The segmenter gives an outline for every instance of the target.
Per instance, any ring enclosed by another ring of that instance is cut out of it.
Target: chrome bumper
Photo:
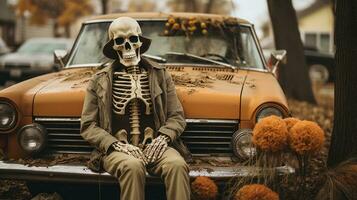
[[[82,165],[58,165],[46,167],[41,167],[27,166],[22,164],[8,163],[0,160],[0,179],[12,179],[23,180],[57,182],[90,183],[117,183],[117,181],[114,177],[107,173],[97,173]],[[210,166],[209,168],[201,167],[200,169],[196,166],[190,170],[189,174],[192,179],[199,176],[206,176],[218,181],[222,181],[227,180],[233,177],[238,177],[255,176],[259,175],[258,170],[253,170],[252,167],[246,167],[242,166],[238,167],[216,167]],[[276,168],[278,174],[289,174],[294,173],[294,168],[284,166]],[[147,182],[152,184],[161,183],[160,177],[158,177],[147,174]]]

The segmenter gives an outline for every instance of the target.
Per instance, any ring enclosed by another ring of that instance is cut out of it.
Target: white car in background
[[[0,57],[0,84],[2,85],[8,81],[21,81],[40,75],[51,72],[56,71],[56,67],[54,63],[53,54],[54,50],[69,50],[73,44],[72,40],[65,38],[33,38],[28,40],[18,48],[19,49],[15,52],[4,55]]]

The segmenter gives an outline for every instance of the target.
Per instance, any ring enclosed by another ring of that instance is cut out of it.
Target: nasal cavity
[[[131,45],[127,42],[125,44],[125,48],[126,50],[130,50],[131,49]]]

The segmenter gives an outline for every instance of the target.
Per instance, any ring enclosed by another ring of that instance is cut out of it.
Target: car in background
[[[325,83],[334,82],[335,78],[335,67],[334,56],[333,54],[319,51],[316,48],[306,47],[304,49],[304,54],[306,63],[308,67],[308,71],[310,79],[313,82]],[[271,68],[271,65],[269,60],[271,57],[271,52],[275,51],[272,49],[263,49],[263,53],[266,60],[268,64],[268,67]]]
[[[0,57],[2,55],[10,52],[10,50],[6,44],[0,36]]]
[[[319,51],[315,49],[309,48],[305,48],[304,50],[305,60],[306,58],[306,63],[309,68],[309,73],[310,79],[314,82],[326,83],[330,82],[334,82],[335,78],[335,66],[334,55],[330,53],[322,52]]]
[[[71,47],[72,43],[71,39],[63,38],[34,38],[27,40],[24,44],[20,46],[16,52],[11,53],[4,55],[0,57],[0,84],[3,85],[7,81],[22,81],[36,76],[55,71],[56,67],[53,60],[53,54],[54,50],[67,50]]]

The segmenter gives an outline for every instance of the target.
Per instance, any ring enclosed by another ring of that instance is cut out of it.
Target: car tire
[[[327,82],[329,79],[329,72],[326,66],[324,65],[318,64],[314,64],[309,66],[309,75],[311,82],[316,83],[316,82],[321,83],[327,83]]]

